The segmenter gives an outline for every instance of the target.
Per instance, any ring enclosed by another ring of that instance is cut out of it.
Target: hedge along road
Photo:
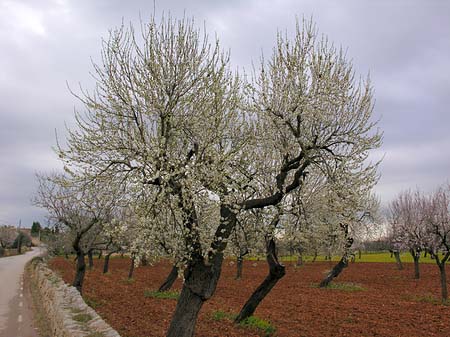
[[[37,335],[33,328],[30,308],[29,297],[25,295],[23,283],[23,277],[25,264],[34,257],[41,254],[41,248],[35,248],[22,255],[0,258],[0,337],[9,337],[13,336],[22,337],[35,337]]]

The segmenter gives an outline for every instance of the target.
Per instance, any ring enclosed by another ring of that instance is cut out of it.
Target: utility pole
[[[21,219],[19,220],[18,233],[18,239],[17,246],[18,244],[17,250],[18,248],[18,254],[21,254],[22,235],[21,234],[20,227],[21,229]]]

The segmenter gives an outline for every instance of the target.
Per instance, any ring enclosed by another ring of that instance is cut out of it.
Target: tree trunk
[[[103,250],[100,250],[98,255],[98,259],[101,259],[103,254]]]
[[[402,270],[404,269],[402,263],[401,259],[400,258],[400,252],[396,250],[397,251],[393,251],[393,255],[395,256],[395,258],[398,270]]]
[[[19,233],[17,246],[17,250],[18,254],[21,254],[22,252],[22,237],[20,231]]]
[[[235,279],[238,280],[242,278],[243,261],[243,257],[240,255],[238,256],[237,257],[237,266],[236,275]]]
[[[92,250],[88,250],[88,255],[87,253],[88,257],[89,269],[93,269],[94,265],[93,258],[93,254]]]
[[[420,252],[417,252],[413,250],[410,250],[410,252],[413,258],[414,262],[414,269],[415,273],[414,275],[415,279],[419,279],[420,277],[419,262],[420,256]]]
[[[299,252],[297,260],[296,266],[302,266],[303,264],[303,256],[301,252]]]
[[[204,302],[212,296],[216,288],[218,280],[220,276],[223,259],[223,253],[219,252],[210,258],[210,263],[205,264],[202,256],[197,256],[190,262],[188,267],[185,272],[185,281],[173,316],[166,337],[192,337],[194,335],[198,314]]]
[[[440,271],[441,291],[442,302],[444,303],[447,302],[448,298],[447,285],[446,276],[446,272],[445,267],[446,263],[450,257],[450,251],[447,251],[443,257],[441,261],[439,258],[439,253],[433,254],[435,253],[430,252],[430,255],[433,256],[438,266]],[[447,247],[446,245],[447,249],[449,249],[448,245]]]
[[[440,272],[441,287],[442,301],[445,302],[446,302],[448,298],[447,285],[446,277],[445,262],[443,263],[438,264]]]
[[[78,290],[81,295],[82,293],[82,288],[84,280],[85,273],[86,271],[85,254],[80,250],[76,251],[77,257],[76,272],[74,280],[72,285]]]
[[[315,262],[317,258],[318,254],[317,250],[315,250],[314,253],[313,257],[312,262]]]
[[[348,225],[345,225],[341,224],[341,227],[344,231],[344,236],[346,240],[346,243],[344,249],[344,253],[341,259],[340,260],[327,275],[318,286],[321,288],[328,286],[330,282],[342,272],[344,268],[348,267],[348,259],[349,251],[353,243],[353,238],[349,238],[348,235]]]
[[[362,253],[361,249],[358,249],[358,259],[361,259],[362,257]]]
[[[253,314],[260,303],[266,296],[276,284],[285,274],[285,269],[284,265],[280,264],[277,257],[276,252],[276,247],[274,239],[270,238],[271,239],[266,239],[267,262],[269,266],[269,274],[265,279],[258,287],[250,297],[244,305],[237,317],[236,316],[235,322],[238,323],[253,315]]]
[[[176,265],[173,265],[173,266],[170,272],[165,281],[160,287],[158,291],[161,292],[163,292],[169,290],[172,286],[176,280],[178,275],[178,269]]]
[[[176,310],[173,316],[168,332],[166,336],[169,337],[190,337],[194,336],[195,328],[198,314],[203,304],[204,300],[197,294],[191,291],[190,288],[184,285],[181,292],[180,296],[178,300]]]
[[[131,259],[130,267],[128,275],[128,279],[132,279],[134,271],[134,267],[135,259],[133,256]]]
[[[191,337],[194,335],[198,314],[204,302],[210,298],[215,292],[220,275],[223,262],[223,252],[227,244],[226,240],[229,236],[232,230],[236,226],[237,218],[236,214],[229,205],[221,204],[220,209],[221,220],[215,234],[214,239],[210,246],[212,249],[208,255],[206,263],[202,253],[198,235],[194,235],[192,239],[190,240],[194,248],[191,254],[191,259],[184,273],[184,280],[183,288],[170,324],[166,337]],[[188,214],[186,225],[190,230],[197,221],[194,206]]]
[[[103,274],[104,274],[108,273],[109,269],[109,265],[110,257],[112,253],[108,253],[105,257],[103,270]]]
[[[237,270],[236,277],[235,279],[237,280],[242,278],[243,263],[245,255],[246,255],[250,252],[249,251],[246,247],[245,249],[240,249],[239,255],[237,258]]]
[[[319,286],[319,287],[324,288],[322,287],[327,287],[331,281],[341,273],[343,269],[347,267],[348,265],[348,260],[346,256],[343,256],[339,262],[333,268],[322,281]]]

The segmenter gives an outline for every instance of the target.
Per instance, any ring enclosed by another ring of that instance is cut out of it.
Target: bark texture
[[[237,256],[237,262],[236,267],[237,267],[236,271],[236,275],[235,279],[238,280],[242,278],[243,263],[245,255],[246,255],[250,252],[246,249],[240,251],[239,256]]]
[[[393,251],[393,254],[395,258],[398,270],[403,270],[404,268],[402,262],[400,258],[400,252],[398,250],[394,250],[396,251]]]
[[[93,251],[91,250],[89,250],[87,256],[88,254],[89,269],[93,269],[94,265],[93,258]]]
[[[86,269],[85,256],[85,255],[81,250],[76,252],[77,256],[76,261],[76,272],[74,280],[72,285],[78,290],[80,294],[82,294],[82,290]]]
[[[414,277],[415,279],[419,279],[420,277],[419,258],[420,260],[420,251],[418,251],[411,249],[410,252],[413,258],[414,262]]]
[[[109,269],[109,265],[110,257],[112,253],[109,253],[105,256],[103,270],[103,274],[104,274],[108,273]]]
[[[167,290],[171,289],[171,288],[176,280],[178,275],[178,269],[176,265],[173,265],[173,266],[169,274],[163,284],[160,286],[158,291],[161,292],[167,291]]]
[[[253,315],[256,309],[261,302],[272,289],[276,284],[285,274],[285,266],[279,263],[276,253],[276,246],[275,242],[273,238],[266,238],[266,250],[267,254],[266,256],[269,267],[269,274],[253,293],[244,305],[237,317],[236,316],[235,322],[238,323]]]
[[[135,258],[133,256],[131,259],[130,267],[128,275],[128,279],[132,279],[134,271]]]
[[[320,288],[326,287],[330,284],[332,280],[338,276],[343,270],[345,268],[348,266],[348,261],[349,251],[353,243],[353,238],[348,237],[348,225],[341,225],[341,227],[344,231],[345,239],[346,237],[346,242],[343,255],[339,262],[338,262],[321,282],[319,285]]]
[[[439,255],[439,253],[434,254],[430,254],[434,257],[437,264],[439,268],[440,273],[441,293],[442,303],[447,302],[448,298],[447,282],[446,277],[446,271],[445,266],[450,257],[450,251],[448,251],[442,258],[442,260],[440,260]]]
[[[216,253],[210,263],[206,264],[202,257],[198,255],[197,259],[191,262],[185,272],[185,281],[173,316],[166,337],[190,337],[194,336],[196,323],[199,312],[204,302],[212,296],[216,288],[220,276],[223,257],[223,253]]]

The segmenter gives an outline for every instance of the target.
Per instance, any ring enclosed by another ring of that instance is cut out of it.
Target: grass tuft
[[[212,319],[216,321],[225,320],[229,320],[233,321],[236,316],[235,314],[224,312],[226,311],[217,310],[212,313]]]
[[[79,313],[81,314],[74,315],[72,318],[76,321],[81,323],[85,323],[91,320],[92,320],[92,316],[89,314],[83,313]]]
[[[147,297],[149,297],[161,299],[178,299],[180,294],[176,291],[167,291],[163,292],[150,290],[145,290],[144,292],[144,296]]]
[[[256,316],[250,316],[250,317],[246,319],[239,323],[240,326],[247,328],[251,328],[256,329],[262,331],[265,335],[266,336],[271,336],[276,332],[276,328],[268,321],[262,319]]]
[[[358,284],[349,282],[333,282],[328,285],[329,286],[322,288],[324,289],[339,290],[343,291],[352,292],[362,291],[366,290],[365,288]],[[312,287],[319,288],[319,284],[315,283],[311,285]]]
[[[425,294],[427,295],[417,296],[409,296],[411,295],[404,296],[404,299],[417,302],[424,303],[428,303],[436,305],[439,305],[450,306],[450,300],[446,300],[446,301],[439,298],[439,299],[430,294]]]
[[[256,316],[251,316],[238,324],[241,328],[245,328],[257,330],[261,331],[265,336],[272,336],[276,331],[276,329],[271,323]],[[211,316],[213,320],[218,321],[223,320],[234,321],[237,315],[227,312],[219,310],[213,312]]]
[[[99,307],[103,304],[98,301],[92,298],[85,296],[83,298],[86,304],[93,309],[99,308]]]

